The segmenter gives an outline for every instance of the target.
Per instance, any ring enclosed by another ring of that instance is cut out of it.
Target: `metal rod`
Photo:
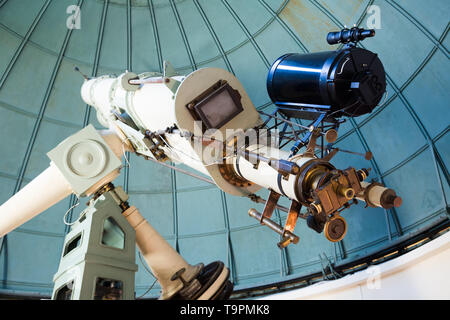
[[[284,122],[301,128],[307,130],[311,131],[312,130],[311,127],[307,127],[294,122],[290,121],[286,119],[281,118],[274,115],[271,115],[261,111],[258,112],[266,116],[279,120]]]
[[[211,184],[216,185],[212,180],[205,178],[190,172],[176,167],[159,161],[149,157],[148,160],[150,160],[161,165],[179,172],[190,176]]]
[[[225,148],[227,152],[231,152],[234,155],[239,155],[250,161],[251,160],[258,161],[262,161],[268,163],[269,165],[271,161],[272,160],[252,151],[247,150],[237,149],[231,146],[229,146],[224,142],[220,140],[216,139],[212,137],[207,137],[190,136],[194,139],[202,143],[208,140],[205,139],[209,139],[209,141],[213,143],[217,143]],[[248,147],[248,145],[244,145],[240,148]]]
[[[168,78],[160,77],[150,77],[152,78],[140,79],[131,79],[127,82],[132,85],[149,84],[162,83],[166,83],[170,81]]]
[[[248,212],[249,215],[254,218],[261,222],[263,224],[267,226],[274,231],[284,237],[289,237],[293,243],[298,243],[299,239],[300,238],[288,230],[284,230],[284,228],[272,220],[265,217],[260,213],[256,210],[252,208]]]
[[[248,196],[251,200],[257,203],[260,203],[265,204],[266,202],[266,200],[254,194],[252,194]],[[275,208],[288,213],[289,211],[289,209],[283,206],[277,204],[276,206],[275,204]]]
[[[85,80],[89,80],[89,77],[88,77],[80,71],[80,70],[76,65],[74,68],[74,71],[79,72]]]
[[[329,150],[333,150],[337,149],[341,152],[357,155],[361,156],[365,158],[369,155],[367,153],[365,154],[360,153],[347,150],[339,148],[332,148]],[[325,150],[328,148],[321,146],[317,146],[315,147],[323,150]],[[370,160],[369,158],[368,160]]]

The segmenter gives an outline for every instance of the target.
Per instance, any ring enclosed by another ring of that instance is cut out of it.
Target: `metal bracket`
[[[269,165],[280,173],[283,177],[283,179],[288,180],[290,175],[296,175],[300,172],[300,167],[294,162],[281,159],[278,159],[270,158],[268,162]]]
[[[307,150],[305,151],[304,156],[314,157],[315,155],[316,141],[320,134],[320,130],[317,128],[315,128],[311,133],[310,139],[307,146]]]
[[[316,129],[324,119],[326,115],[326,113],[320,113],[319,117],[317,118],[311,126],[311,127],[310,131],[306,133],[304,137],[300,140],[297,141],[291,149],[291,156],[295,155],[299,150],[301,147],[305,145],[308,140],[311,136],[314,131],[314,129]]]
[[[167,61],[164,61],[163,68],[163,83],[175,94],[181,82],[174,79],[171,77],[178,76],[178,74],[175,70],[173,66]]]
[[[282,240],[277,244],[280,249],[285,248],[288,244],[292,243],[297,244],[300,238],[292,232],[294,230],[296,222],[299,216],[301,206],[297,201],[293,201],[289,210],[289,214],[285,224],[284,228],[277,223],[270,219],[274,210],[277,206],[277,202],[280,196],[281,195],[271,190],[271,192],[266,202],[264,210],[262,214],[257,211],[253,208],[249,210],[248,214],[252,217],[256,219],[263,225],[265,225],[282,236]]]
[[[339,151],[340,149],[338,148],[334,148],[336,149],[332,149],[332,151],[327,154],[327,155],[322,158],[322,159],[326,161],[330,161]]]
[[[283,239],[277,244],[280,249],[285,247],[289,245],[292,241],[292,238],[287,234],[293,234],[294,229],[299,216],[302,205],[296,201],[294,199],[291,204],[284,228],[283,233]]]
[[[277,223],[270,219],[265,217],[255,209],[251,208],[248,212],[249,215],[254,218],[261,222],[261,224],[263,224],[267,226],[274,231],[279,234],[286,237],[289,237],[291,241],[292,242],[296,244],[299,240],[299,237],[291,232],[287,230],[285,232],[284,228]]]
[[[164,77],[168,77],[177,76],[178,74],[175,70],[174,68],[169,61],[164,61],[163,66],[163,75]]]
[[[171,90],[173,94],[176,94],[177,90],[181,83],[181,82],[169,77],[165,77],[164,80],[164,84]]]
[[[145,133],[145,137],[143,141],[157,161],[164,161],[168,160],[168,156],[165,154],[164,150],[161,149],[162,146],[166,146],[165,142],[163,140],[160,135],[154,133],[146,129]]]
[[[260,220],[260,223],[263,224],[263,218],[265,218],[270,219],[272,215],[278,201],[281,195],[271,190],[270,194],[266,202],[263,213]]]

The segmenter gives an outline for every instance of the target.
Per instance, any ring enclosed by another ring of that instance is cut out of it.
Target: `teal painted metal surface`
[[[89,124],[101,128],[90,108],[82,102],[79,92],[83,80],[72,68],[76,64],[83,73],[94,76],[131,70],[135,72],[162,71],[162,60],[169,60],[181,74],[202,67],[219,67],[231,71],[240,79],[258,109],[270,112],[274,108],[266,92],[265,82],[269,65],[282,54],[289,52],[310,52],[330,49],[325,40],[326,33],[354,23],[364,28],[370,16],[366,10],[373,5],[379,6],[382,25],[375,38],[361,43],[364,47],[379,54],[388,74],[388,96],[382,105],[371,114],[347,122],[341,129],[337,147],[358,152],[372,151],[374,157],[371,162],[346,154],[338,154],[332,162],[338,167],[372,167],[371,176],[394,188],[403,198],[403,205],[395,210],[367,209],[357,205],[344,213],[350,229],[342,242],[333,244],[301,223],[297,226],[300,242],[281,251],[276,247],[277,236],[248,217],[247,209],[256,205],[247,199],[230,196],[207,183],[131,155],[130,165],[117,180],[127,188],[132,202],[154,226],[191,264],[221,260],[229,267],[236,289],[321,271],[320,254],[325,253],[332,262],[342,263],[360,257],[446,217],[449,194],[448,166],[450,161],[449,114],[449,63],[448,40],[450,3],[444,0],[436,0],[431,3],[418,0],[362,0],[342,1],[320,0],[88,0],[9,0],[0,2],[0,146],[4,155],[0,161],[0,202],[3,202],[48,166],[47,152],[65,138]],[[0,290],[15,290],[50,294],[66,230],[61,217],[77,200],[71,196],[8,235],[4,240],[0,255]],[[138,259],[139,270],[136,276],[137,295],[144,293],[154,280]],[[66,7],[75,4],[81,5],[81,29],[68,29]],[[71,218],[76,219],[84,206],[72,210]],[[158,296],[158,286],[149,291],[148,296]],[[284,221],[286,214],[278,211],[275,217]]]

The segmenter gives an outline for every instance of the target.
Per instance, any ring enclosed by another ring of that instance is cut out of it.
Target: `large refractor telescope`
[[[332,143],[336,140],[338,118],[344,116],[354,117],[370,112],[378,105],[386,89],[384,68],[377,55],[369,51],[355,47],[355,42],[374,35],[374,30],[352,29],[330,34],[328,38],[330,43],[349,43],[341,50],[300,55],[296,54],[284,55],[273,64],[268,76],[268,91],[279,112],[287,116],[314,120],[313,124],[307,128],[306,139],[296,142],[296,149],[287,152],[274,145],[271,133],[263,137],[267,132],[265,124],[238,79],[225,70],[213,68],[200,69],[186,76],[177,75],[167,63],[163,74],[136,74],[127,72],[117,77],[105,76],[88,80],[82,87],[82,96],[85,102],[95,107],[99,120],[104,126],[115,130],[125,144],[139,155],[161,161],[171,160],[176,163],[183,163],[211,177],[217,186],[227,193],[239,196],[251,196],[262,187],[271,190],[263,214],[253,209],[248,213],[284,236],[280,247],[299,240],[292,232],[297,217],[306,218],[310,227],[320,233],[325,227],[325,236],[332,241],[340,241],[345,234],[346,228],[345,220],[340,216],[340,212],[358,200],[365,201],[368,206],[388,208],[401,205],[401,199],[393,190],[376,183],[364,182],[370,172],[366,169],[357,170],[351,167],[340,171],[329,162],[338,149],[330,150],[320,158],[316,156],[317,138],[324,136]],[[280,195],[293,200],[289,213],[287,226],[281,227],[269,219]],[[322,133],[319,123],[331,122],[336,128]],[[307,215],[299,214],[302,206],[307,208]],[[302,153],[296,153],[303,146],[307,149]]]
[[[281,235],[280,248],[299,241],[293,230],[298,218],[306,219],[308,226],[319,233],[323,232],[328,240],[335,242],[344,238],[348,226],[340,212],[359,201],[365,202],[368,206],[388,209],[402,205],[395,191],[373,181],[367,181],[369,170],[350,167],[343,170],[336,168],[330,161],[339,150],[333,147],[342,116],[354,117],[370,112],[378,105],[386,89],[384,69],[376,54],[350,44],[340,50],[320,53],[283,55],[273,64],[268,77],[268,92],[278,109],[269,115],[258,112],[239,80],[228,71],[216,68],[199,69],[187,75],[178,75],[167,62],[162,73],[153,72],[137,74],[128,71],[117,77],[108,75],[87,79],[80,90],[83,100],[96,109],[98,121],[108,130],[100,134],[119,159],[127,151],[154,161],[182,163],[208,176],[223,191],[236,196],[246,196],[257,202],[265,202],[264,212],[249,209],[248,214]],[[117,177],[118,169],[113,170],[81,192],[73,189],[51,156],[53,162],[44,173],[0,207],[0,236],[6,234],[71,193],[83,196],[92,195]],[[169,297],[183,288],[180,281],[173,285],[170,275],[179,275],[178,271],[184,268],[186,273],[195,274],[195,270],[165,244],[161,237],[146,237],[141,232],[136,239],[144,257],[162,285],[164,297]],[[71,162],[61,161],[68,167],[83,172],[85,165],[95,166],[90,153],[96,147],[82,148],[75,153],[67,153],[63,156],[71,156]],[[356,28],[329,35],[329,42],[355,43],[375,32]],[[288,212],[284,227],[270,219],[275,207]],[[164,253],[152,262],[152,252],[158,251],[158,247],[171,253],[166,256],[177,264],[167,272],[169,261],[163,262]],[[289,151],[280,147],[280,137],[290,137],[286,130],[287,126],[291,127],[293,147]],[[268,125],[270,121],[285,125],[281,136]],[[288,209],[277,204],[281,195],[293,201]],[[265,201],[254,194],[263,187],[271,191]],[[313,122],[304,127],[291,120],[298,118]],[[39,187],[50,181],[54,184],[47,189]],[[30,198],[37,202],[29,205],[23,201]],[[329,143],[319,146],[319,140],[325,140]],[[152,239],[157,239],[152,248]]]

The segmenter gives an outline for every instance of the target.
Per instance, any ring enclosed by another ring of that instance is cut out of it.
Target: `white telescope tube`
[[[246,160],[243,155],[233,159],[234,170],[241,176],[247,180],[252,182],[264,188],[272,190],[280,194],[284,194],[291,199],[299,201],[301,200],[297,198],[295,190],[297,188],[296,183],[296,175],[290,173],[286,178],[280,177],[280,173],[267,163],[262,161],[255,167],[253,162]],[[287,152],[271,147],[254,145],[247,148],[247,150],[251,151],[267,158],[282,159],[287,159],[289,154]],[[298,156],[290,160],[294,162],[300,167],[307,162],[314,158],[308,157],[298,157]]]
[[[161,78],[150,78],[145,74],[137,75],[130,72],[123,73],[118,77],[106,76],[90,79],[84,83],[81,89],[81,96],[86,103],[95,107],[99,121],[104,126],[112,129],[114,125],[118,126],[137,152],[145,156],[160,160],[166,157],[177,163],[182,163],[211,177],[218,187],[227,193],[239,196],[243,196],[256,192],[260,187],[253,185],[240,186],[225,179],[221,173],[219,164],[209,162],[209,156],[205,157],[204,148],[197,148],[193,141],[180,136],[179,132],[196,135],[204,130],[205,123],[198,120],[187,106],[202,97],[220,83],[226,84],[231,91],[240,96],[239,103],[235,105],[236,110],[241,109],[238,113],[234,114],[229,110],[221,116],[226,123],[217,130],[223,137],[227,137],[227,131],[239,131],[251,129],[263,123],[256,109],[242,85],[236,77],[228,71],[217,68],[201,68],[185,76],[165,76]],[[155,142],[149,139],[149,135],[155,135],[155,139],[164,140]],[[171,130],[178,129],[178,134]]]
[[[129,73],[125,73],[117,78],[113,78],[106,76],[91,79],[83,83],[81,90],[81,96],[86,103],[94,107],[97,111],[97,116],[101,124],[106,127],[110,126],[109,121],[114,120],[113,112],[120,112],[120,108],[126,111],[131,116],[138,126],[153,131],[164,129],[173,125],[176,121],[173,109],[174,100],[172,98],[174,94],[164,83],[153,83],[142,86],[139,90],[129,90],[128,84],[126,83]],[[174,77],[174,79],[180,80],[184,77]]]
[[[68,196],[72,193],[72,189],[59,170],[52,162],[50,166],[18,192],[0,207],[0,237],[8,233]]]
[[[394,207],[399,207],[402,203],[402,198],[396,195],[395,191],[391,189],[385,187],[381,185],[373,184],[363,181],[361,184],[365,191],[355,196],[358,200],[367,202],[369,206],[376,207],[381,207],[387,209]]]

